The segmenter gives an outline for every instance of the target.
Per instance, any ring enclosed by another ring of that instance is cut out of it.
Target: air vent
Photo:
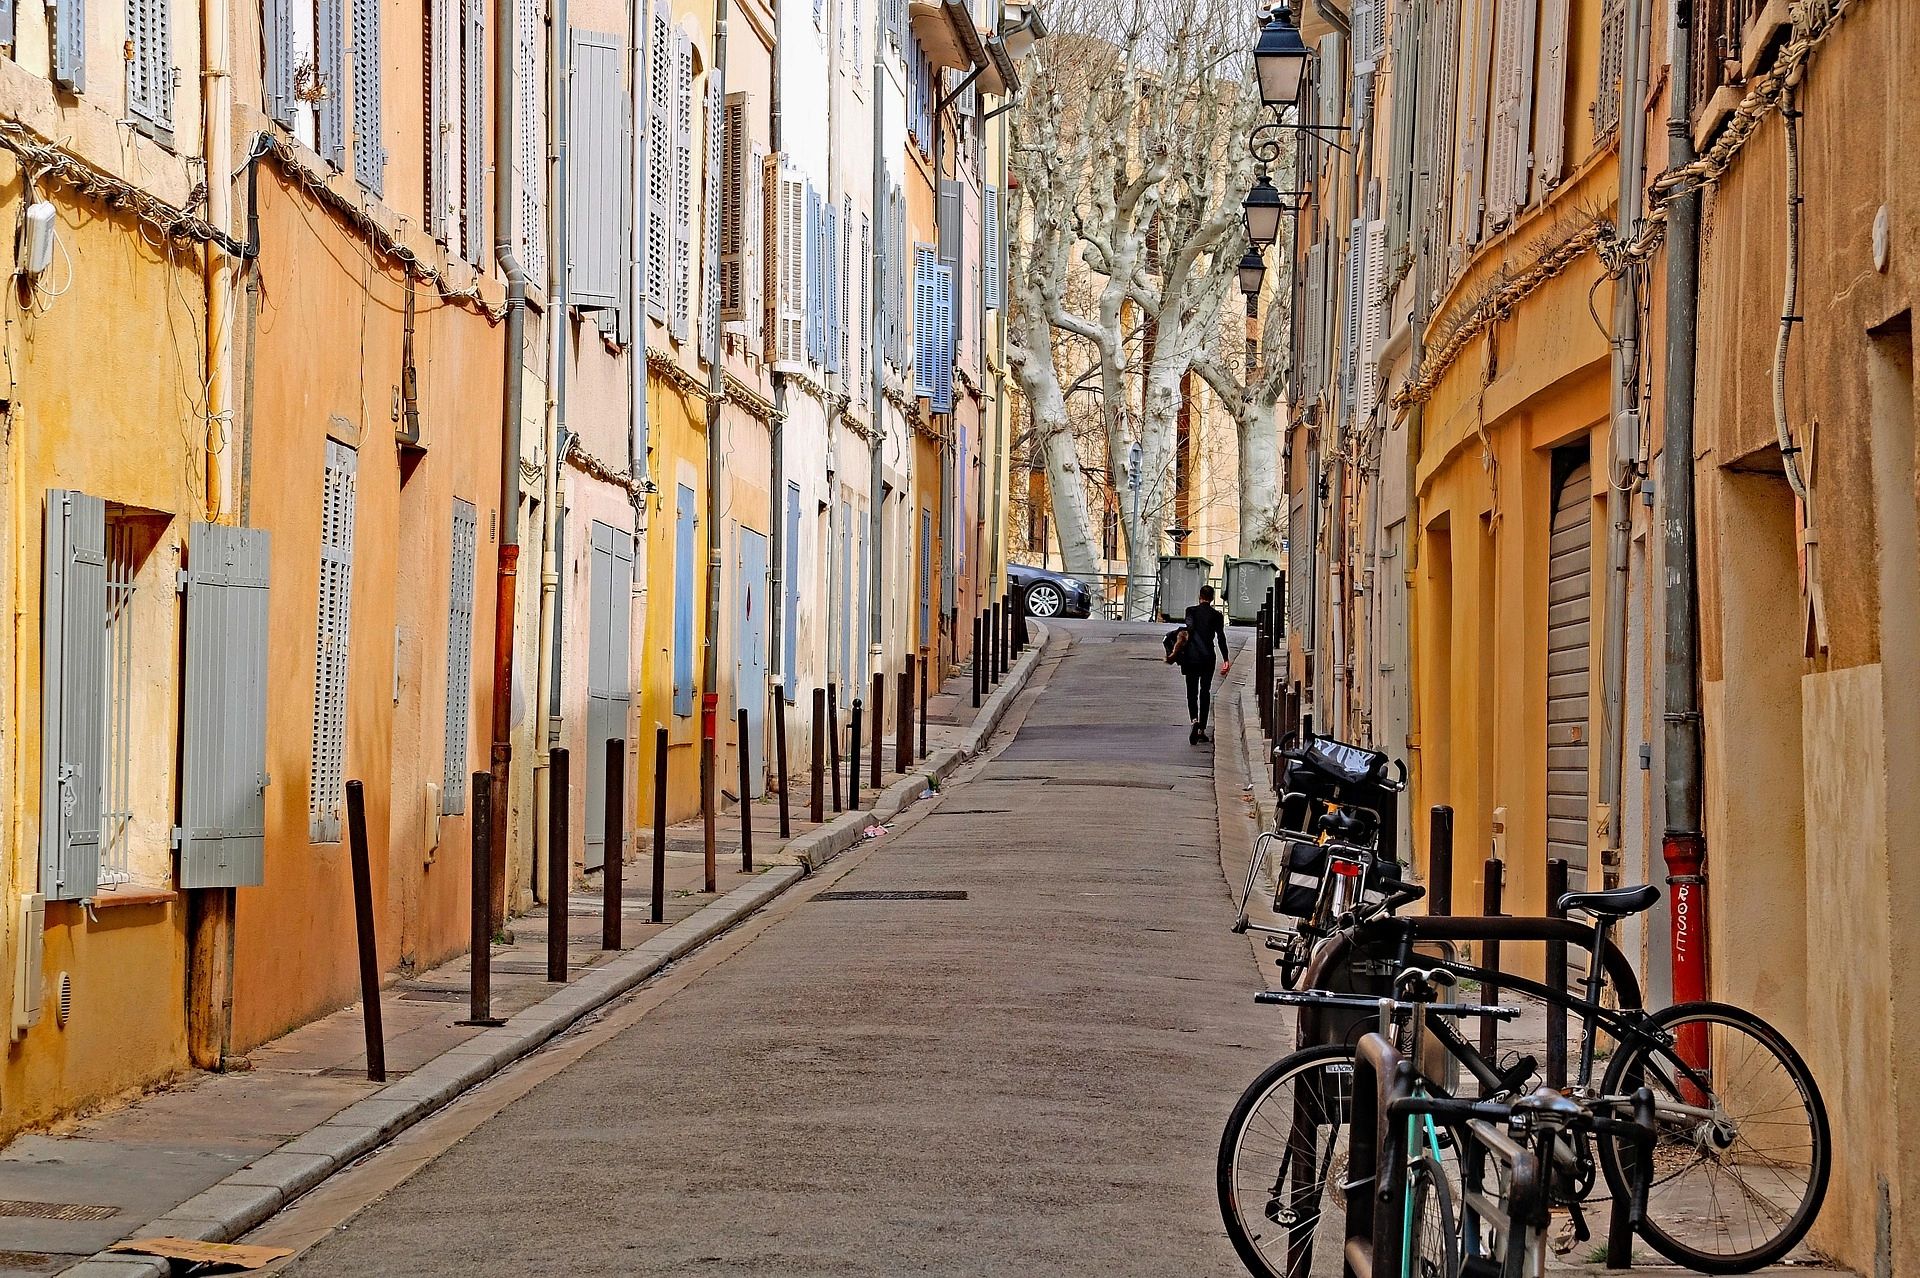
[[[72,980],[70,972],[62,971],[57,978],[56,991],[56,1013],[58,1024],[63,1028],[68,1024],[72,1010]]]

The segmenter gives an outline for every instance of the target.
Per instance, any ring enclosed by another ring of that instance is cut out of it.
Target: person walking
[[[1217,644],[1221,657],[1219,673],[1226,674],[1231,668],[1230,651],[1225,635],[1225,617],[1213,604],[1214,591],[1211,585],[1202,585],[1199,591],[1198,602],[1185,611],[1186,638],[1179,651],[1179,663],[1186,679],[1187,698],[1192,725],[1189,738],[1190,744],[1212,740],[1209,727],[1214,650]]]

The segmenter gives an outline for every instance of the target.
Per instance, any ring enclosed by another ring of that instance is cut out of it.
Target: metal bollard
[[[984,623],[982,615],[976,615],[973,626],[973,642],[970,666],[972,705],[976,711],[981,705],[985,666]]]
[[[1488,858],[1483,867],[1483,914],[1489,917],[1501,917],[1504,865],[1498,858]],[[1494,1060],[1498,1049],[1498,1019],[1486,1016],[1481,1023],[1479,1051],[1489,1060]],[[1496,938],[1483,941],[1483,954],[1480,966],[1490,973],[1498,974],[1500,962],[1500,943]],[[1484,984],[1482,999],[1488,1005],[1498,1003],[1499,987],[1497,980],[1490,977]]]
[[[741,827],[741,864],[743,873],[753,873],[751,801],[751,757],[748,712],[743,706],[737,713],[738,736],[739,778],[740,783],[739,804]]]
[[[717,694],[708,694],[703,700],[700,745],[700,784],[703,831],[703,889],[708,894],[717,893]]]
[[[778,766],[779,788],[778,808],[780,836],[783,840],[791,838],[790,807],[787,738],[787,702],[783,692],[776,689],[774,697],[776,712],[776,749]]]
[[[551,750],[548,773],[548,815],[547,900],[548,910],[547,981],[564,982],[567,978],[568,944],[568,895],[570,884],[569,812],[570,806],[570,752],[564,747]]]
[[[812,697],[813,715],[811,771],[812,788],[809,818],[813,824],[818,825],[824,822],[824,784],[827,727],[826,722],[826,689],[814,688]]]
[[[505,1022],[491,1016],[490,995],[492,921],[491,916],[491,771],[474,772],[470,782],[471,826],[470,936],[469,1016],[462,1024],[481,1026],[496,1026]]]
[[[1429,856],[1428,865],[1428,914],[1443,917],[1452,915],[1454,813],[1449,805],[1434,805],[1430,812]]]
[[[919,663],[918,730],[919,755],[923,760],[928,754],[928,740],[927,729],[930,674],[936,662],[936,656],[930,653]]]
[[[669,730],[663,726],[657,728],[656,741],[654,807],[654,832],[651,887],[650,922],[657,924],[664,922],[665,869],[667,830],[667,791]]]
[[[898,678],[898,694],[896,702],[897,770],[904,775],[911,769],[913,762],[913,736],[914,724],[913,703],[914,655],[910,653],[905,656],[905,666]]]
[[[990,605],[989,612],[988,655],[988,678],[990,686],[998,684],[1002,675],[1003,667],[1001,656],[1002,631],[1000,602],[996,600]]]
[[[828,690],[828,740],[829,770],[831,775],[833,808],[835,814],[843,811],[843,796],[840,763],[841,759],[837,709],[837,684],[830,684]]]
[[[848,789],[848,810],[858,809],[860,793],[860,751],[863,703],[859,698],[855,698],[850,715],[851,728],[849,750]]]
[[[355,779],[345,784],[359,972],[361,988],[368,1080],[383,1083],[386,1078],[377,940],[371,886],[371,861],[368,843],[363,784]]]
[[[885,682],[883,674],[876,671],[872,678],[872,697],[869,709],[872,736],[871,747],[869,784],[876,794],[880,791],[883,772],[885,696]]]
[[[1558,1089],[1565,1088],[1567,1079],[1567,1010],[1564,1003],[1548,1002],[1546,1010],[1546,1047],[1545,1080],[1547,1086]],[[1546,912],[1549,917],[1564,918],[1565,914],[1558,903],[1569,887],[1569,863],[1563,858],[1549,858],[1546,867]],[[1551,941],[1547,943],[1545,983],[1550,989],[1566,992],[1568,985],[1568,955],[1566,941]]]
[[[624,825],[624,792],[626,745],[623,739],[609,739],[606,744],[605,801],[603,828],[603,926],[602,949],[617,950],[622,949],[625,834]]]
[[[1004,676],[1010,672],[1011,664],[1010,650],[1012,634],[1012,609],[1010,596],[1004,595],[997,605],[997,615],[1000,629],[997,647],[1000,674]]]

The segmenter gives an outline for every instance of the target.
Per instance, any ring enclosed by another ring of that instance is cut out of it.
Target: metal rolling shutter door
[[[1589,812],[1589,691],[1592,600],[1591,468],[1583,461],[1568,474],[1555,496],[1550,546],[1547,645],[1547,855],[1568,861],[1570,885],[1577,890],[1587,883]]]

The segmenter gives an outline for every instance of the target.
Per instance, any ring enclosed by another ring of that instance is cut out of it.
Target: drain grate
[[[969,899],[965,890],[848,890],[824,892],[812,898],[817,901],[897,901],[918,900],[961,901]]]
[[[19,1251],[10,1251],[0,1250],[0,1269],[30,1270],[52,1272],[56,1265],[62,1268],[78,1258],[70,1256],[55,1257],[47,1254]]]
[[[409,987],[401,990],[400,997],[403,1001],[456,1002],[466,1001],[470,995],[468,990],[443,987]]]
[[[110,1205],[69,1204],[23,1200],[0,1200],[0,1217],[25,1218],[65,1221],[104,1221],[120,1213],[120,1208]]]
[[[1090,779],[1068,778],[1055,776],[1046,778],[1044,784],[1074,787],[1096,787],[1155,790],[1170,790],[1174,788],[1172,783],[1154,782],[1114,779]]]

